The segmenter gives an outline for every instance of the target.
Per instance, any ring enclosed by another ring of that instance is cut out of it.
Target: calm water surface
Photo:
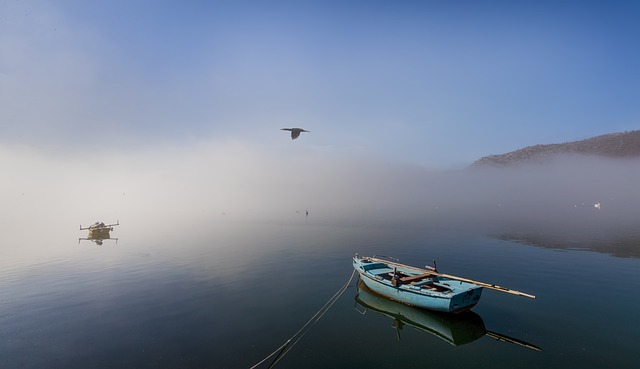
[[[640,359],[636,344],[640,341],[640,259],[616,257],[604,252],[561,250],[466,233],[425,231],[421,229],[326,225],[307,220],[285,224],[223,222],[207,230],[170,232],[150,237],[145,231],[124,222],[112,233],[120,239],[99,246],[89,241],[76,242],[83,234],[70,230],[45,237],[36,233],[11,243],[22,252],[4,254],[0,274],[0,367],[5,368],[248,368],[260,361],[291,337],[350,278],[352,254],[391,254],[407,264],[421,266],[436,258],[440,271],[498,284],[537,295],[535,300],[486,290],[472,317],[444,318],[403,310],[392,303],[378,305],[357,289],[355,279],[341,298],[275,367],[285,368],[469,368],[547,368],[632,368]],[[543,349],[538,351],[516,344],[498,341],[484,334],[488,331],[511,337]],[[397,314],[421,321],[425,325],[398,324]]]

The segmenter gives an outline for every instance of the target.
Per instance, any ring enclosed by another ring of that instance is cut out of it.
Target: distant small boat
[[[86,238],[79,238],[79,242],[82,240],[89,240],[94,242],[99,245],[103,245],[103,240],[111,239],[117,242],[118,238],[111,238],[110,233],[113,229],[113,227],[120,225],[118,220],[116,224],[106,224],[103,222],[96,222],[88,227],[82,227],[80,224],[80,230],[88,230],[88,234]]]
[[[359,274],[362,281],[369,289],[381,295],[405,304],[425,309],[450,313],[458,313],[470,310],[479,302],[484,287],[531,298],[536,298],[534,296],[495,285],[450,275],[439,273],[435,266],[428,269],[423,269],[405,265],[401,263],[375,257],[360,257],[356,254],[353,260],[353,266]]]

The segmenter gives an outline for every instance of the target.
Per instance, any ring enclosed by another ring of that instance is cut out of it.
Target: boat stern
[[[463,292],[457,294],[451,298],[449,307],[449,311],[454,313],[458,313],[467,311],[474,307],[479,301],[481,297],[483,288],[475,285],[470,285],[474,287],[471,287]]]

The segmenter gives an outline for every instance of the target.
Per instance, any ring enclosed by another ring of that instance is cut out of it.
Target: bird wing
[[[300,136],[301,132],[311,132],[300,128],[283,128],[280,130],[286,130],[291,132],[291,138],[294,139],[298,138]]]

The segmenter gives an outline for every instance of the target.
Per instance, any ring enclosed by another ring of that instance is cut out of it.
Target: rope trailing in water
[[[268,368],[274,367],[300,340],[322,317],[342,295],[348,288],[356,272],[355,268],[348,280],[314,315],[290,338],[282,345],[262,360],[249,369],[254,369],[262,364],[271,357],[278,354]]]

